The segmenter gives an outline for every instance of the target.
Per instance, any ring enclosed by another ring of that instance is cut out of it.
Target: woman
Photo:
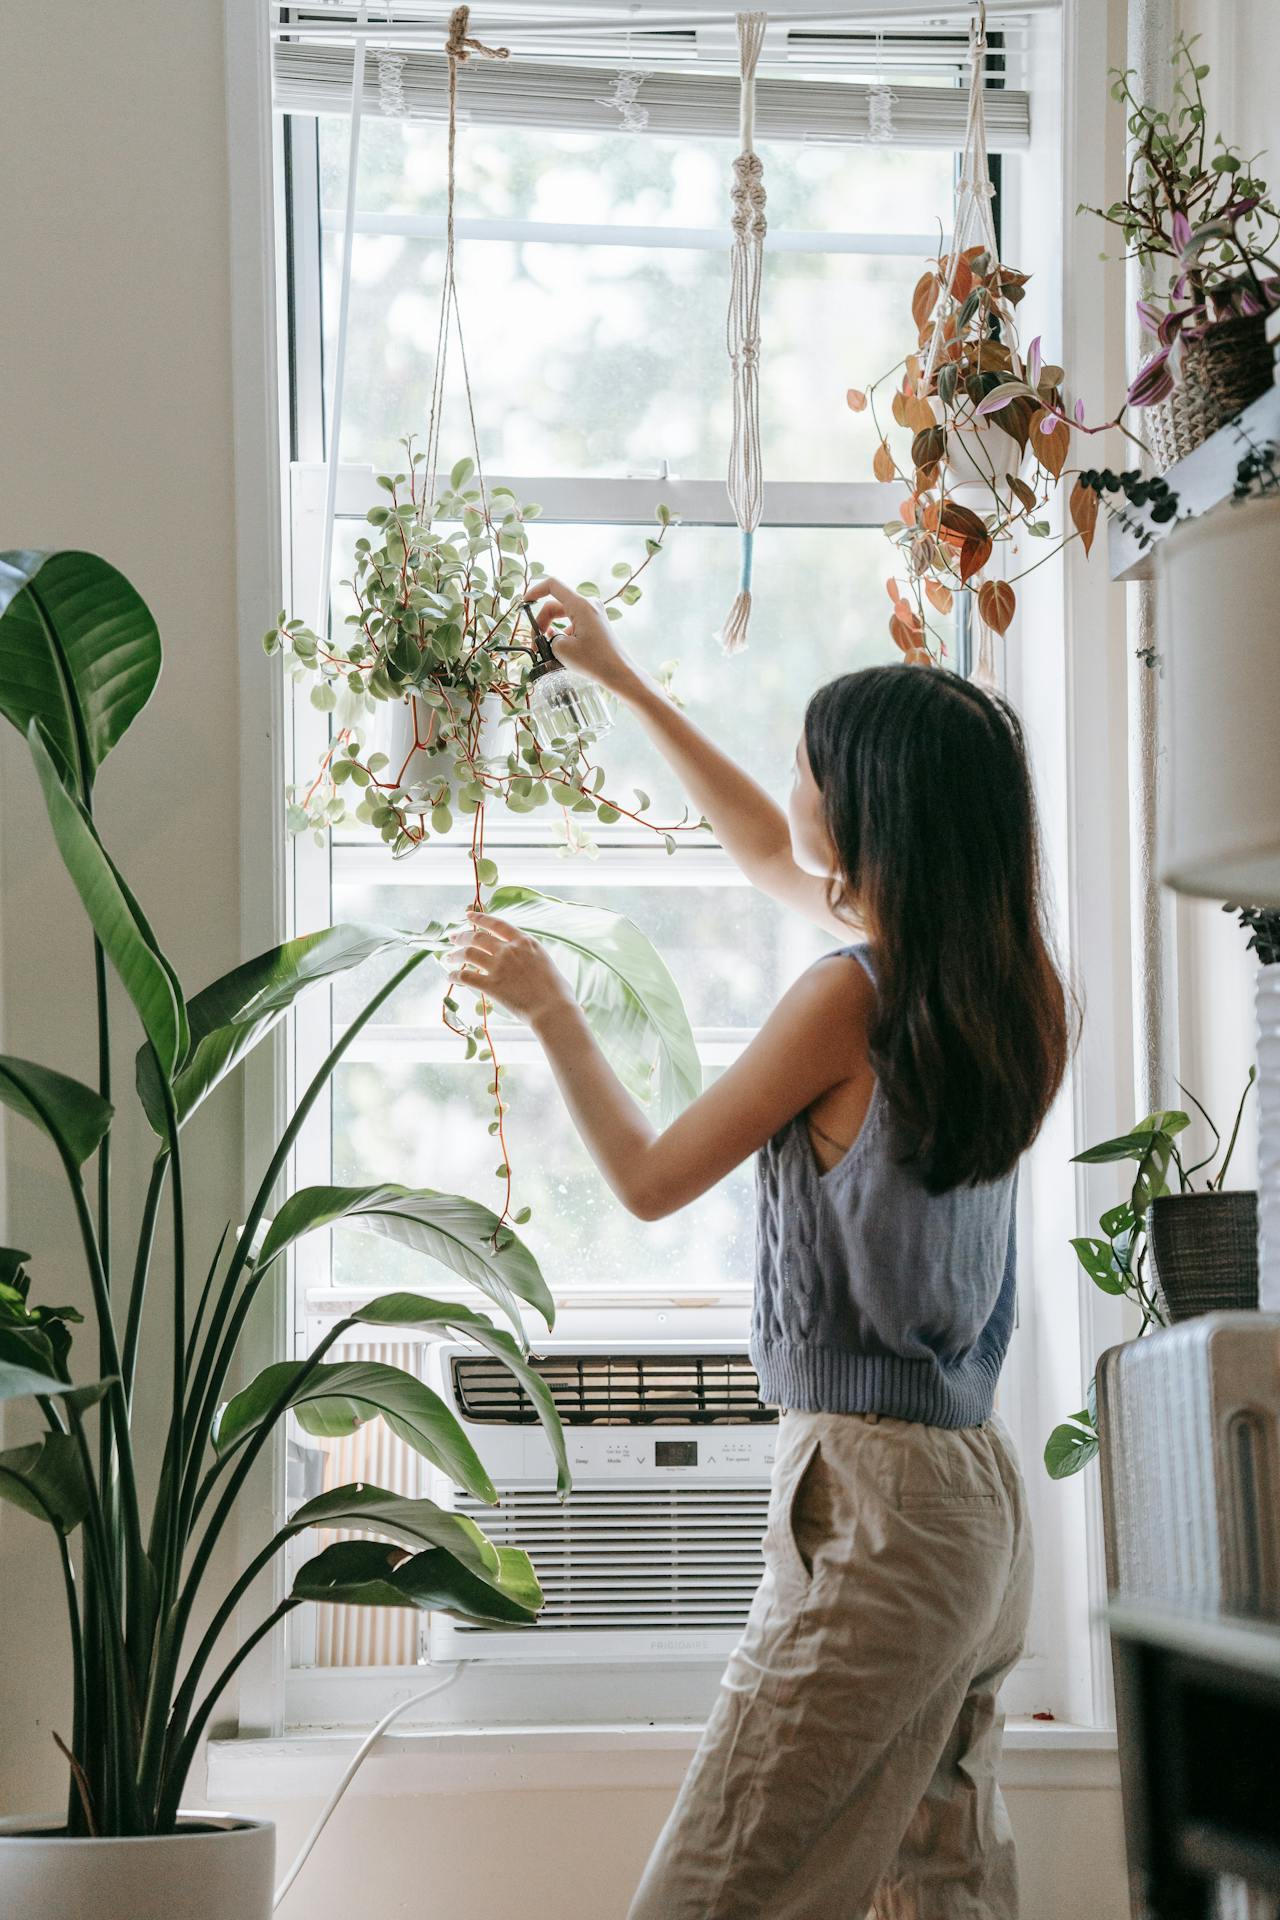
[[[479,911],[457,939],[456,976],[528,1021],[543,1046],[580,1135],[620,1202],[647,1221],[688,1205],[751,1154],[758,1154],[757,1280],[751,1350],[764,1399],[782,1410],[762,1582],[694,1761],[631,1909],[632,1920],[865,1920],[1008,1920],[1018,1912],[1013,1842],[997,1782],[1001,1729],[997,1691],[1021,1652],[1031,1591],[1031,1551],[1019,1472],[992,1401],[1014,1319],[1015,1172],[1061,1081],[1068,1050],[1067,1000],[1045,937],[1032,792],[1019,724],[1004,703],[947,672],[881,667],[835,679],[812,696],[797,753],[788,817],[620,651],[597,607],[550,578],[533,589],[559,658],[605,685],[633,710],[749,881],[847,941],[792,986],[742,1057],[665,1132],[657,1134],[612,1072],[563,980],[536,940]]]

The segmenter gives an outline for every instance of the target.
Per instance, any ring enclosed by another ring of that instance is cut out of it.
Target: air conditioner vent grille
[[[568,1426],[737,1425],[775,1422],[778,1413],[760,1401],[757,1373],[745,1354],[555,1354],[533,1359],[531,1365],[547,1384],[562,1422]],[[503,1363],[480,1355],[455,1355],[452,1361],[453,1388],[458,1408],[470,1422],[517,1425],[534,1424],[538,1415],[528,1395]]]
[[[741,1629],[763,1569],[761,1546],[769,1501],[768,1488],[696,1487],[575,1491],[563,1501],[539,1490],[507,1490],[496,1509],[459,1494],[454,1508],[475,1519],[495,1545],[522,1548],[530,1557],[546,1598],[535,1631],[579,1630],[704,1631]],[[460,1621],[455,1632],[483,1632]]]

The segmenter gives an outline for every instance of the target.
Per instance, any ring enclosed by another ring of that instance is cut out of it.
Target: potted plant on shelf
[[[888,582],[891,636],[910,664],[943,658],[947,645],[934,617],[951,615],[957,593],[970,594],[982,636],[980,665],[989,673],[992,636],[1006,633],[1016,610],[1015,581],[1074,538],[1089,553],[1096,525],[1099,494],[1076,478],[1067,497],[1072,532],[1056,537],[1049,517],[1053,500],[1073,471],[1066,466],[1075,435],[1100,433],[1122,425],[1121,417],[1090,428],[1082,401],[1067,401],[1064,369],[1045,360],[1038,337],[1021,352],[1014,317],[1030,276],[1000,262],[989,245],[977,245],[936,259],[916,284],[911,305],[916,347],[867,390],[849,389],[846,402],[857,413],[870,406],[879,441],[872,465],[876,479],[906,488],[898,517],[883,528],[901,558],[904,587],[896,574]],[[892,421],[910,437],[906,454],[896,449],[876,407],[876,395],[890,382]]]
[[[0,1400],[29,1403],[42,1423],[27,1443],[0,1451],[0,1496],[46,1523],[64,1576],[72,1721],[54,1735],[69,1764],[68,1802],[62,1816],[7,1820],[0,1831],[0,1910],[42,1920],[95,1910],[109,1920],[171,1910],[189,1920],[266,1920],[271,1909],[273,1836],[267,1823],[207,1821],[181,1813],[183,1790],[211,1712],[251,1648],[305,1602],[445,1609],[480,1625],[534,1622],[542,1599],[530,1561],[446,1507],[359,1484],[332,1488],[290,1514],[223,1596],[209,1593],[211,1562],[257,1460],[290,1415],[306,1433],[343,1434],[378,1416],[454,1483],[485,1502],[498,1496],[452,1413],[409,1371],[345,1360],[332,1351],[353,1326],[461,1333],[508,1368],[538,1410],[564,1491],[569,1482],[563,1436],[548,1389],[529,1359],[526,1314],[552,1324],[554,1303],[534,1255],[503,1216],[466,1196],[392,1185],[305,1188],[277,1196],[298,1133],[351,1044],[400,984],[442,955],[448,930],[434,923],[409,932],[365,924],[330,927],[259,954],[189,999],[100,836],[92,814],[96,773],[152,693],[161,667],[161,640],[144,602],[121,574],[91,554],[22,552],[0,555],[0,712],[27,737],[56,845],[93,928],[101,1061],[111,1059],[107,972],[114,971],[141,1029],[135,1093],[157,1143],[132,1260],[113,1260],[111,1143],[116,1112],[105,1091],[29,1061],[0,1055],[0,1104],[40,1131],[59,1163],[84,1256],[94,1329],[87,1353],[65,1292],[26,1251],[0,1250]],[[247,1205],[228,1195],[230,1226],[210,1256],[188,1246],[184,1185],[188,1129],[203,1103],[304,994],[378,955],[395,962],[302,1095]],[[283,1358],[234,1391],[245,1320],[264,1287],[279,1285],[287,1252],[302,1235],[334,1227],[378,1231],[452,1270],[495,1307],[510,1329],[479,1308],[404,1290],[379,1297],[337,1323],[306,1359]],[[618,922],[588,1013],[638,1083],[658,1058],[664,1076],[687,1060],[687,1021],[666,971],[638,932]],[[138,1458],[139,1351],[158,1284],[173,1337],[163,1380],[169,1425],[159,1461]],[[238,1648],[225,1643],[240,1604],[289,1543],[316,1526],[360,1531],[303,1560],[264,1617]],[[529,924],[582,950],[581,910],[539,899]],[[153,1277],[151,1252],[162,1208],[172,1215],[172,1255]]]
[[[1266,334],[1268,317],[1280,303],[1280,269],[1271,257],[1280,231],[1280,216],[1252,160],[1217,135],[1209,141],[1202,84],[1210,69],[1195,58],[1196,39],[1180,34],[1173,48],[1173,101],[1170,110],[1156,109],[1136,97],[1133,70],[1112,70],[1112,98],[1125,106],[1131,154],[1125,195],[1105,209],[1081,206],[1121,230],[1128,258],[1140,261],[1151,287],[1136,312],[1152,348],[1129,390],[1129,403],[1144,410],[1154,455],[1165,469],[1273,384],[1274,356]]]
[[[1257,1074],[1251,1067],[1226,1150],[1215,1170],[1211,1170],[1222,1143],[1218,1129],[1194,1096],[1188,1096],[1213,1133],[1213,1148],[1201,1161],[1186,1166],[1178,1142],[1192,1120],[1186,1110],[1167,1110],[1146,1116],[1130,1132],[1074,1155],[1075,1164],[1137,1163],[1129,1197],[1101,1214],[1099,1235],[1078,1237],[1070,1242],[1085,1273],[1102,1292],[1129,1300],[1142,1315],[1138,1335],[1215,1309],[1255,1309],[1258,1301],[1257,1194],[1251,1190],[1227,1190],[1224,1183],[1234,1154],[1245,1104]],[[1091,1379],[1085,1407],[1054,1428],[1045,1446],[1044,1461],[1051,1478],[1066,1478],[1088,1464],[1098,1452],[1096,1399]],[[1168,1184],[1171,1168],[1176,1174],[1176,1191]],[[1197,1174],[1205,1177],[1201,1189],[1193,1185]]]

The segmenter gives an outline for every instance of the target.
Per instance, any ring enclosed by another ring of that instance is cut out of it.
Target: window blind
[[[470,62],[462,79],[460,118],[477,125],[551,127],[588,132],[610,131],[624,125],[618,94],[618,77],[643,76],[635,99],[648,115],[647,131],[657,135],[737,137],[740,88],[730,72],[645,70],[645,54],[633,48],[633,57],[608,65],[532,61]],[[883,106],[885,86],[852,81],[765,76],[756,83],[756,131],[761,139],[855,142],[875,138],[876,144],[959,148],[965,135],[966,91],[958,85],[886,83],[891,97],[887,118]],[[354,57],[352,45],[333,40],[279,38],[273,49],[275,103],[283,112],[341,115],[350,111]],[[447,63],[442,55],[374,43],[366,48],[362,112],[432,122],[446,119]],[[1029,101],[1024,89],[1000,86],[988,90],[986,110],[989,145],[995,150],[1014,150],[1029,143]]]

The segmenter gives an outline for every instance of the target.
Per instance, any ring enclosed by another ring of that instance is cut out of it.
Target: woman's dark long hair
[[[1067,993],[1054,960],[1045,923],[1035,805],[1022,728],[1009,704],[947,671],[894,665],[844,675],[817,690],[807,709],[804,740],[839,863],[832,906],[854,909],[865,922],[877,964],[877,1010],[870,1038],[872,1063],[913,1165],[931,1193],[1007,1175],[1035,1137],[1064,1075],[1071,1040]]]

